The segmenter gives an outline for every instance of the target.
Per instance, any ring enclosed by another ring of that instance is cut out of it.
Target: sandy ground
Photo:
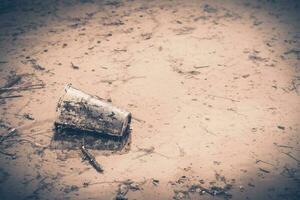
[[[1,88],[15,74],[22,75],[22,79],[14,87],[44,82],[45,88],[2,93],[1,97],[12,95],[23,96],[0,100],[1,124],[0,187],[0,199],[113,199],[117,196],[132,199],[300,199],[300,40],[300,1],[207,1],[95,1],[91,0],[71,1],[0,1],[0,64]],[[67,82],[75,87],[108,100],[114,104],[131,112],[136,119],[131,122],[132,134],[129,152],[91,151],[104,169],[104,173],[98,173],[86,162],[82,162],[80,150],[50,149],[49,145],[53,134],[53,125],[56,115],[56,105]],[[17,133],[5,138],[10,128],[17,128]]]

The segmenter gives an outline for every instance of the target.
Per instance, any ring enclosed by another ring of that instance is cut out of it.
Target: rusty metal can
[[[65,88],[65,93],[61,97],[58,103],[57,108],[58,115],[54,125],[64,128],[68,128],[77,129],[84,131],[88,131],[97,133],[102,134],[107,134],[113,136],[123,136],[129,128],[130,123],[131,119],[131,113],[119,108],[115,107],[110,103],[96,96],[89,95],[84,92],[74,88],[71,84],[67,84]]]

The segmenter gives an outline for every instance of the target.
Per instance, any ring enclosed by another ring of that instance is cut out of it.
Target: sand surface
[[[10,1],[2,0],[0,6],[0,84],[2,88],[15,74],[23,76],[13,87],[44,83],[45,88],[1,93],[1,97],[16,95],[23,96],[0,100],[0,132],[1,136],[0,173],[0,199],[114,199],[118,193],[129,199],[279,199],[300,199],[300,1],[255,0],[251,1],[176,1],[100,1],[94,0],[55,1]],[[57,149],[49,148],[53,133],[53,123],[56,117],[56,105],[67,83],[88,93],[99,96],[132,113],[134,118],[131,124],[131,143],[128,151],[114,152],[90,150],[104,169],[104,173],[98,173],[86,162],[82,162],[80,150]],[[17,134],[4,138],[11,128],[17,128]]]

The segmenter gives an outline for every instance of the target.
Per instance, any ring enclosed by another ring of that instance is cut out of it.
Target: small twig
[[[205,65],[201,66],[194,66],[195,69],[204,68],[209,67],[209,65]]]
[[[84,160],[88,160],[89,162],[97,172],[103,172],[103,169],[92,154],[89,152],[88,151],[83,144],[81,147],[82,154],[84,155]]]
[[[39,84],[33,84],[28,86],[12,87],[4,87],[0,88],[0,92],[15,91],[24,90],[39,89],[44,88],[45,86],[45,84],[43,83]]]
[[[289,153],[284,152],[280,152],[288,156],[299,163],[300,163],[300,160],[299,160]]]
[[[168,159],[170,159],[170,157],[158,152],[153,152],[156,154]]]
[[[137,146],[136,146],[138,150],[138,152],[144,152],[144,153],[140,155],[135,157],[134,159],[137,159],[143,157],[147,155],[152,154],[153,154],[155,149],[152,145],[150,148],[141,148]]]
[[[274,165],[268,162],[258,159],[257,161],[256,159],[256,163],[257,163],[261,162],[269,165],[274,166]]]
[[[6,139],[11,136],[15,133],[16,133],[16,129],[14,128],[12,129],[5,135],[0,138],[0,144]]]
[[[114,49],[115,52],[126,52],[128,50],[124,49]]]
[[[125,83],[129,81],[130,80],[135,79],[146,78],[146,76],[133,76],[120,80],[124,83]]]
[[[144,153],[135,157],[134,159],[137,159],[145,156],[148,155],[155,153],[156,154],[166,158],[168,159],[171,158],[163,154],[156,152],[154,147],[152,146],[149,148],[141,148],[137,146],[136,147],[138,148],[138,152],[144,152]]]
[[[27,139],[21,138],[23,139],[15,139],[7,140],[7,142],[16,142],[23,143],[24,142],[29,143],[33,146],[40,148],[48,148],[48,146],[44,146],[40,144],[34,142]]]
[[[0,99],[4,99],[13,98],[23,97],[23,95],[11,95],[13,96],[9,96],[1,97],[0,95]]]
[[[79,69],[79,66],[74,65],[71,61],[71,67],[74,69]]]
[[[273,144],[278,147],[283,148],[293,149],[295,151],[300,151],[300,149],[298,149],[292,146],[284,145],[280,145],[274,142]]]
[[[280,145],[274,142],[273,144],[278,147],[287,148],[293,149],[293,147],[285,145]]]
[[[1,150],[0,149],[0,154],[7,155],[5,156],[15,157],[16,154],[13,154],[5,152]]]
[[[180,153],[180,157],[183,157],[185,154],[185,152],[183,148],[181,148],[176,142],[176,144],[178,148]]]
[[[10,76],[8,81],[7,82],[3,87],[8,88],[6,87],[11,87],[18,83],[21,79],[23,77],[20,75],[12,75],[14,76]]]
[[[136,121],[141,123],[145,123],[145,121],[135,117],[132,117],[132,119],[136,120]]]
[[[88,183],[88,186],[92,185],[103,184],[115,184],[125,182],[123,181],[102,181],[100,182]]]
[[[48,135],[43,135],[46,133],[52,133],[52,129],[47,129],[45,130],[39,130],[31,134],[26,134],[27,137],[33,137],[31,136],[41,135],[47,137],[52,137]]]
[[[232,101],[233,102],[240,102],[240,101],[230,98],[221,96],[213,95],[208,94],[208,96],[219,98],[220,98]]]
[[[118,79],[113,79],[109,80],[100,80],[100,82],[105,83],[111,84],[116,81],[118,81]]]

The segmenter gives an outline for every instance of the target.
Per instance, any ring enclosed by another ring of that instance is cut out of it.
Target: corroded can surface
[[[84,131],[90,131],[95,132],[101,134],[106,134],[114,136],[123,136],[126,132],[129,126],[131,119],[131,113],[116,107],[109,103],[103,100],[98,97],[87,94],[79,90],[74,88],[70,83],[65,88],[65,92],[59,101],[57,106],[58,116],[55,122],[55,126],[78,129]]]

